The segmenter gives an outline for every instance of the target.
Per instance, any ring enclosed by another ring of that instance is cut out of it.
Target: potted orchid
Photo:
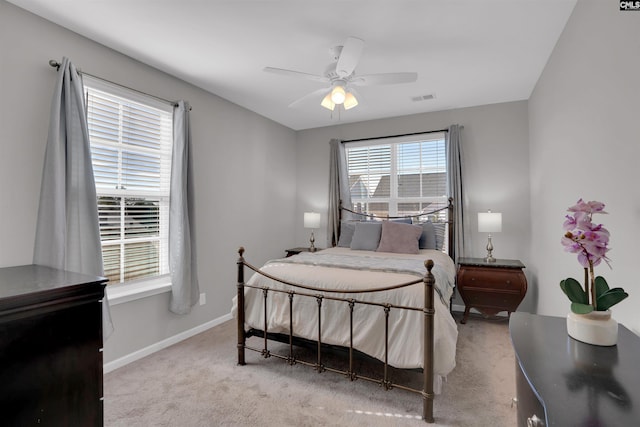
[[[584,269],[584,289],[577,280],[570,278],[561,281],[560,286],[571,302],[571,312],[567,319],[567,323],[569,335],[582,341],[600,345],[614,345],[617,337],[617,323],[615,323],[615,332],[611,327],[609,332],[616,334],[603,341],[592,337],[591,331],[586,338],[574,322],[583,322],[579,315],[586,315],[590,319],[599,319],[614,322],[610,317],[610,307],[627,298],[628,294],[621,288],[610,288],[603,276],[595,276],[594,268],[604,261],[610,267],[610,261],[607,256],[610,233],[602,224],[594,224],[593,219],[593,214],[607,214],[604,210],[605,205],[601,202],[593,201],[586,202],[581,199],[574,206],[567,208],[571,215],[567,215],[563,226],[565,233],[561,241],[566,251],[577,254],[578,261]]]
[[[610,266],[608,256],[609,231],[601,224],[592,223],[594,213],[606,214],[603,203],[595,201],[585,202],[581,199],[576,204],[568,209],[573,215],[567,215],[563,226],[565,233],[561,241],[566,251],[577,254],[578,262],[585,268],[585,282],[584,290],[577,280],[569,278],[560,282],[560,287],[572,302],[571,311],[577,314],[584,314],[594,311],[605,311],[629,296],[622,288],[610,289],[605,279],[601,276],[595,276],[594,267],[599,265],[603,261]]]

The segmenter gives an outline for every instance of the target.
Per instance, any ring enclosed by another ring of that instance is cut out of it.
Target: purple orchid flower
[[[573,212],[584,212],[589,214],[596,213],[601,213],[605,214],[604,209],[605,205],[601,202],[595,201],[584,202],[582,198],[580,198],[577,203],[573,206],[568,208],[568,211]]]
[[[586,268],[600,264],[603,259],[608,263],[609,261],[605,254],[609,251],[608,247],[610,232],[600,224],[593,224],[592,217],[594,213],[604,213],[604,203],[595,201],[585,202],[580,198],[576,204],[568,209],[574,215],[566,215],[563,227],[566,231],[561,241],[562,245],[565,247],[565,251],[577,254],[579,263]]]

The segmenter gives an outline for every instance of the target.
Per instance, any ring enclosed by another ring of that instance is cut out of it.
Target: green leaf
[[[589,313],[593,311],[593,307],[589,304],[585,304],[573,302],[571,305],[571,310],[573,313],[580,314],[585,314]]]
[[[575,303],[588,304],[588,297],[587,295],[578,281],[572,278],[568,278],[560,282],[560,286],[563,291],[567,296],[571,302]]]
[[[614,288],[606,292],[597,298],[597,311],[603,311],[607,310],[611,307],[620,302],[629,296],[622,288]]]
[[[609,287],[604,277],[600,276],[597,276],[594,281],[595,281],[596,299],[609,290]]]

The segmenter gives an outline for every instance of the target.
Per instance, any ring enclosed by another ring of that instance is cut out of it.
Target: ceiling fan
[[[294,107],[307,99],[322,96],[321,106],[333,111],[336,105],[343,105],[345,111],[359,105],[354,87],[406,83],[417,81],[417,73],[413,72],[384,73],[380,74],[356,75],[355,69],[360,59],[364,46],[364,40],[354,37],[348,37],[343,46],[338,46],[333,49],[334,62],[328,65],[323,75],[317,75],[286,69],[266,67],[262,70],[266,72],[305,79],[323,83],[328,86],[310,93],[291,103],[288,107]]]

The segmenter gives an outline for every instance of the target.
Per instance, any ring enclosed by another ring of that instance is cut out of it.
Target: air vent
[[[423,101],[433,99],[436,97],[432,94],[428,94],[426,95],[418,96],[410,98],[415,102]]]

